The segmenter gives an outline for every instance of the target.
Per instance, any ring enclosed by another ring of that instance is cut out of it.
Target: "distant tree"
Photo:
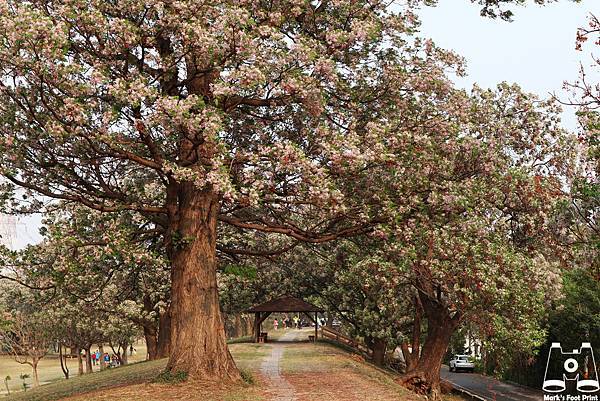
[[[129,346],[134,343],[136,339],[140,337],[141,332],[140,327],[134,324],[131,320],[126,319],[114,314],[106,316],[106,320],[100,321],[100,327],[104,335],[105,340],[111,349],[114,355],[116,355],[121,365],[126,365],[128,362],[128,356]]]
[[[55,298],[48,302],[45,309],[49,316],[55,323],[55,337],[60,344],[69,348],[77,354],[78,362],[78,371],[79,375],[93,372],[92,362],[90,358],[92,345],[104,342],[105,338],[99,324],[104,315],[83,302],[76,302],[61,297],[59,292]],[[85,352],[85,360],[84,357],[83,352]]]
[[[322,262],[319,270],[314,270],[314,275],[320,279],[315,286],[323,304],[348,324],[349,334],[361,340],[372,352],[374,364],[383,367],[387,350],[393,351],[396,347],[408,342],[408,338],[413,322],[413,312],[422,313],[413,306],[411,295],[416,295],[410,285],[399,275],[394,267],[381,262],[377,257],[371,259],[377,252],[378,244],[372,244],[372,239],[362,238],[353,243],[340,244],[330,260]]]
[[[39,385],[38,367],[39,363],[48,353],[50,348],[54,342],[53,332],[54,324],[35,301],[35,297],[23,289],[5,286],[3,295],[4,301],[4,319],[6,324],[0,326],[0,343],[18,363],[28,365],[32,368],[34,387]]]
[[[63,207],[62,211],[48,215],[42,228],[44,239],[42,243],[17,252],[4,252],[5,277],[24,285],[44,283],[33,288],[47,301],[47,311],[59,325],[57,336],[64,344],[74,349],[85,350],[87,373],[91,372],[90,348],[92,344],[107,343],[114,345],[116,353],[126,358],[124,350],[139,333],[138,327],[143,329],[151,359],[167,356],[169,327],[161,329],[161,322],[165,321],[170,285],[167,269],[160,253],[152,249],[154,243],[143,235],[144,230],[132,223],[130,214],[124,213],[107,216],[80,208]]]
[[[75,304],[81,303],[94,313],[97,327],[102,327],[102,321],[121,322],[118,326],[128,327],[132,324],[142,328],[147,343],[150,359],[167,357],[170,344],[170,328],[168,306],[170,302],[170,277],[163,250],[153,237],[156,233],[139,222],[140,217],[127,213],[105,215],[80,208],[68,208],[46,220],[45,237],[54,255],[45,266],[45,270],[39,268],[34,274],[45,275],[57,290]]]
[[[575,269],[564,274],[563,296],[549,313],[549,332],[548,337],[551,342],[560,342],[564,349],[576,349],[585,341],[594,344],[600,343],[600,281],[590,273],[582,269]]]

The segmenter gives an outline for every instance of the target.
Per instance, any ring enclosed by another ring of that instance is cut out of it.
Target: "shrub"
[[[164,370],[152,381],[156,383],[173,384],[181,383],[187,380],[188,376],[188,372],[184,371],[180,371],[172,372],[168,370]]]
[[[240,369],[240,374],[244,382],[248,384],[255,384],[255,379],[251,371],[244,369]]]

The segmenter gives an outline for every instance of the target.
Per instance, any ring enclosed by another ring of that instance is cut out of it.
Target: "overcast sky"
[[[577,28],[585,24],[589,13],[600,14],[600,0],[583,0],[579,5],[563,0],[559,3],[543,7],[533,5],[514,7],[515,15],[514,21],[510,23],[479,17],[479,7],[466,0],[441,0],[437,7],[424,7],[420,13],[422,21],[421,35],[433,39],[439,46],[453,50],[466,58],[469,76],[460,80],[456,83],[468,89],[475,82],[484,87],[492,87],[503,81],[519,83],[524,89],[546,97],[550,93],[566,96],[561,89],[563,82],[576,80],[580,63],[590,64],[591,45],[582,52],[575,51],[575,36]],[[18,219],[13,246],[19,248],[41,239],[38,233],[41,216]],[[576,125],[573,110],[566,110],[562,121],[567,128],[576,129]]]
[[[572,81],[577,78],[580,64],[588,65],[592,62],[590,54],[593,47],[591,43],[582,51],[575,51],[575,40],[577,28],[586,25],[589,13],[600,14],[600,0],[584,0],[580,3],[575,3],[565,0],[542,7],[534,4],[511,8],[515,14],[513,22],[483,18],[479,15],[480,7],[466,0],[439,0],[439,5],[435,7],[424,7],[420,13],[422,23],[421,34],[434,40],[438,46],[453,50],[466,59],[468,76],[458,81],[458,85],[470,88],[475,82],[484,87],[494,87],[497,83],[505,81],[518,83],[526,90],[546,97],[550,93],[567,96],[561,89],[564,81]],[[566,110],[562,121],[567,128],[575,129],[576,125],[573,110]]]

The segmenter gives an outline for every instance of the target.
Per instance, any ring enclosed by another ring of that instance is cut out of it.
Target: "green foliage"
[[[30,375],[28,374],[20,374],[19,377],[22,381],[22,383],[23,391],[27,391],[27,390],[30,386],[26,381],[26,379],[30,378]]]
[[[565,273],[563,277],[563,298],[558,302],[550,313],[549,320],[549,341],[554,342],[561,342],[564,349],[577,349],[583,341],[589,342],[600,345],[600,281],[589,272],[583,269],[575,269]]]
[[[481,359],[476,359],[473,361],[475,365],[475,370],[473,370],[477,373],[483,374],[487,374],[487,372],[485,370],[484,361]]]
[[[350,243],[345,244],[336,249],[338,256],[336,263],[329,266],[322,266],[324,272],[329,270],[330,278],[326,282],[321,291],[322,296],[326,305],[334,306],[335,310],[343,311],[341,315],[348,324],[350,335],[363,339],[369,346],[374,339],[381,339],[385,340],[389,349],[393,349],[404,340],[411,327],[412,306],[410,302],[412,292],[410,286],[401,280],[399,275],[401,271],[399,267],[380,258],[381,244],[365,239],[356,246]]]
[[[10,390],[8,384],[9,381],[12,380],[10,375],[8,375],[4,378],[4,382],[6,390],[8,395],[10,395]]]
[[[254,376],[250,370],[244,369],[240,369],[240,374],[242,378],[243,381],[248,384],[252,385],[256,383]]]
[[[170,384],[174,384],[181,383],[186,381],[188,377],[188,372],[184,371],[180,371],[172,372],[169,370],[165,370],[159,374],[154,380],[155,383]]]
[[[228,264],[223,269],[223,273],[225,274],[237,276],[243,278],[251,279],[255,279],[257,275],[257,270],[255,266],[248,265]]]
[[[533,387],[541,387],[550,346],[554,342],[560,342],[564,350],[579,349],[582,342],[590,342],[594,348],[596,361],[600,358],[600,350],[596,344],[600,344],[600,282],[585,268],[577,268],[563,273],[563,282],[562,297],[547,310],[546,332],[544,338],[545,342],[537,346],[532,351],[507,348],[510,344],[496,343],[494,349],[499,351],[488,355],[487,373],[498,374],[505,379],[510,380]]]

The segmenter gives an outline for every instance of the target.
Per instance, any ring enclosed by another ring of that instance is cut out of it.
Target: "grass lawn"
[[[30,366],[17,363],[14,359],[8,356],[0,356],[0,394],[6,394],[4,379],[7,375],[12,378],[8,382],[11,392],[14,391],[22,390],[22,381],[19,377],[20,374],[27,374],[31,377],[24,381],[30,386],[33,382],[33,374]],[[64,377],[61,369],[59,359],[55,356],[48,356],[40,361],[38,368],[39,379],[41,383],[47,383]],[[68,359],[67,364],[72,374],[77,374],[77,359]]]
[[[0,355],[0,395],[6,394],[4,379],[8,375],[12,379],[8,382],[10,391],[21,391],[23,382],[19,377],[20,374],[29,374],[31,377],[24,381],[31,387],[33,380],[33,374],[30,366],[17,363],[12,357],[4,355]],[[40,361],[38,368],[39,379],[41,384],[50,383],[64,378],[60,365],[58,355],[49,355]],[[127,358],[131,363],[143,361],[146,357],[146,347],[145,342],[141,341],[133,345],[137,352]],[[67,358],[67,365],[69,369],[71,378],[76,376],[78,369],[77,358]],[[105,351],[111,353],[110,347],[106,347]],[[99,370],[99,366],[94,366],[94,370]],[[98,347],[91,347],[94,350]]]

